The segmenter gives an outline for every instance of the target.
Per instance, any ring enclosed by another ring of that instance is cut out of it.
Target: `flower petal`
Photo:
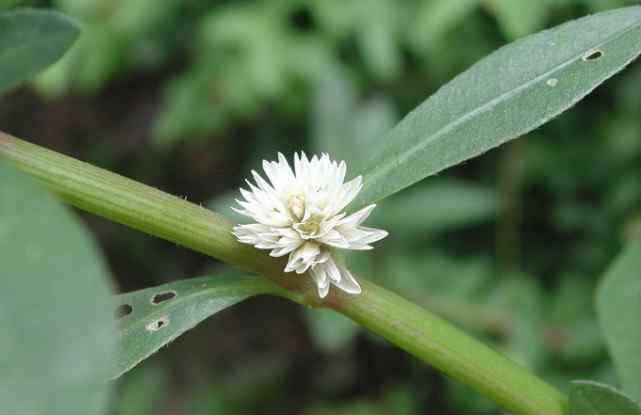
[[[376,206],[376,204],[372,204],[344,218],[340,221],[340,225],[349,226],[351,227],[359,225],[368,218],[372,211]]]
[[[295,271],[297,273],[301,274],[307,271],[311,267],[316,264],[316,260],[319,256],[321,252],[319,244],[308,241],[303,244],[297,249],[290,253],[289,259],[284,271],[287,272]]]
[[[330,283],[330,279],[323,264],[321,264],[316,266],[311,269],[310,273],[317,286],[318,292],[320,298],[325,298],[329,291]]]
[[[341,266],[338,266],[341,274],[341,277],[339,281],[333,281],[332,279],[332,284],[338,288],[350,294],[360,294],[362,291],[360,286],[356,280],[350,272],[345,268]]]

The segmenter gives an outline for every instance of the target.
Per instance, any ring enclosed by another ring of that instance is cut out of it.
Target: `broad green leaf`
[[[629,243],[623,252],[607,272],[597,291],[596,305],[602,329],[616,368],[621,379],[624,391],[633,398],[641,401],[641,360],[638,355],[641,348],[641,240],[634,240]]]
[[[26,177],[0,163],[0,400],[3,414],[82,414],[93,415],[103,413],[108,390],[106,381],[115,346],[115,323],[103,305],[111,299],[106,269],[94,243],[85,229],[60,203]]]
[[[17,10],[0,13],[0,93],[34,76],[39,72],[59,59],[73,43],[81,31],[74,21],[60,13],[46,10],[24,9]]]
[[[641,415],[641,407],[635,402],[617,390],[607,385],[586,381],[575,381],[571,383],[569,398],[570,415]]]
[[[120,320],[120,353],[112,372],[112,377],[117,377],[128,371],[162,347],[170,342],[208,317],[249,297],[261,294],[274,293],[284,294],[282,290],[268,280],[260,277],[244,277],[233,275],[216,277],[204,277],[180,281],[116,296],[116,315]]]
[[[480,154],[539,126],[573,105],[600,84],[631,62],[641,51],[641,7],[635,6],[589,16],[519,40],[495,52],[455,78],[408,115],[375,145],[368,148],[371,154],[362,173],[364,177],[364,188],[353,205],[355,209],[388,196],[430,175]]]

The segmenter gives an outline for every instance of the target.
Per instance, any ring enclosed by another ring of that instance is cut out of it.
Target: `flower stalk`
[[[522,367],[426,310],[373,283],[361,278],[362,294],[355,296],[332,290],[323,301],[318,298],[315,286],[310,279],[282,272],[285,263],[236,240],[232,234],[232,224],[223,217],[200,206],[105,170],[29,143],[0,132],[0,160],[7,160],[19,169],[30,174],[65,201],[79,208],[238,266],[244,269],[262,274],[293,293],[289,298],[306,305],[329,307],[359,323],[427,363],[437,367],[451,377],[470,386],[515,414],[530,415],[561,415],[566,413],[567,397]]]

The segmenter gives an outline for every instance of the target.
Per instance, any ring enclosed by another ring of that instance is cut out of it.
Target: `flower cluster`
[[[250,190],[240,189],[243,199],[237,201],[241,208],[235,210],[253,219],[256,223],[238,225],[232,230],[239,241],[260,249],[271,250],[270,255],[274,257],[289,256],[284,272],[309,273],[317,285],[319,296],[323,299],[329,292],[330,284],[350,294],[359,294],[362,289],[351,273],[332,257],[333,249],[372,250],[371,244],[387,236],[387,231],[360,226],[373,210],[374,203],[350,215],[343,212],[346,207],[356,196],[362,188],[361,176],[345,183],[346,163],[331,160],[327,153],[308,159],[304,153],[294,155],[294,167],[293,171],[284,155],[278,153],[278,161],[263,161],[263,168],[269,183],[255,171],[251,171],[256,184],[246,181]]]

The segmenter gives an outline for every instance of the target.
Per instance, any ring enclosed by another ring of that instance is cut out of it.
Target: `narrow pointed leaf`
[[[635,399],[641,401],[641,360],[638,355],[641,350],[641,240],[635,240],[628,243],[627,247],[607,272],[597,291],[596,305],[601,326],[610,352],[625,392]]]
[[[54,11],[29,9],[19,9],[12,11],[0,13],[0,92],[12,87],[23,81],[28,80],[39,72],[59,59],[73,43],[79,34],[79,27],[74,21],[60,13]]]
[[[569,399],[569,404],[570,408],[569,415],[641,415],[641,407],[635,402],[620,392],[610,386],[588,381],[576,381],[571,384]]]
[[[116,317],[120,319],[120,353],[112,373],[112,377],[118,377],[167,344],[208,317],[249,297],[268,293],[288,296],[284,291],[268,280],[260,277],[244,277],[232,275],[216,277],[204,277],[180,281],[116,296]]]
[[[597,86],[630,63],[641,51],[641,7],[635,6],[589,16],[516,41],[498,50],[455,78],[408,115],[389,133],[381,137],[377,144],[366,148],[372,154],[359,173],[364,175],[364,188],[354,205],[354,210],[394,193],[426,177],[484,152],[532,130],[569,108]]]

